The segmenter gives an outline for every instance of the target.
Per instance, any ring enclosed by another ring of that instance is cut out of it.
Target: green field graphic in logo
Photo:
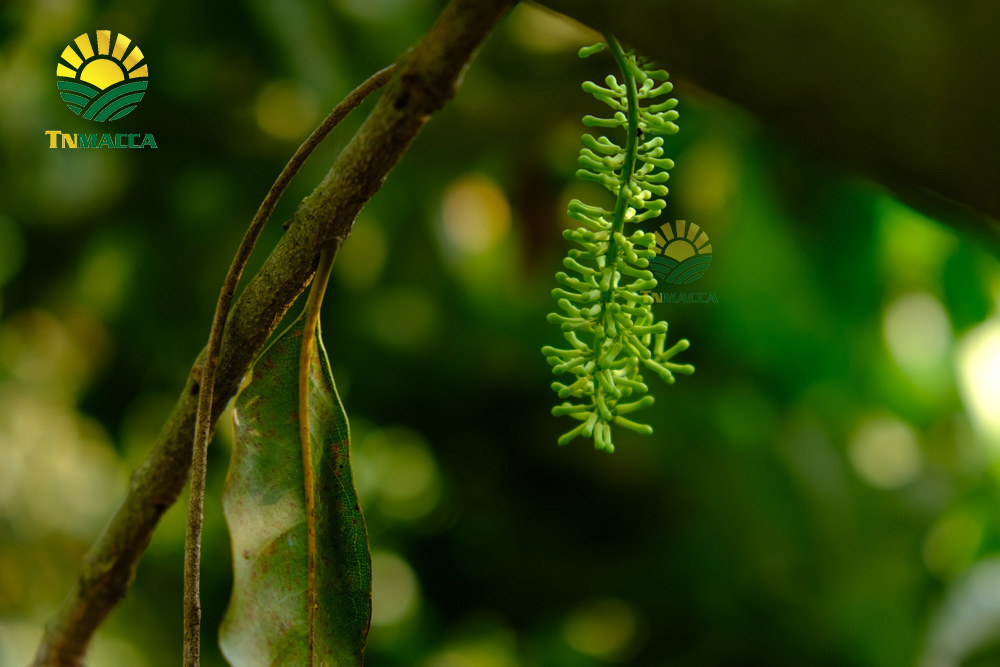
[[[130,113],[144,96],[147,85],[148,69],[146,64],[141,64],[144,57],[138,46],[132,45],[130,38],[119,33],[111,49],[112,31],[98,29],[95,33],[97,46],[96,51],[89,35],[85,33],[79,36],[64,49],[57,65],[57,85],[61,98],[73,112],[87,119],[100,122],[116,120]]]
[[[695,281],[705,273],[712,259],[712,248],[708,236],[698,225],[678,219],[675,223],[666,222],[655,233],[655,248],[656,256],[650,260],[650,267],[661,288],[668,284],[687,284]]]

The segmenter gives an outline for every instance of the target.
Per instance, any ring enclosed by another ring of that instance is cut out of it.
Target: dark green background
[[[996,484],[998,432],[971,404],[1000,405],[1000,389],[968,380],[993,364],[1000,374],[1000,264],[974,242],[912,211],[877,188],[774,138],[737,109],[683,81],[678,86],[681,133],[666,142],[676,163],[665,218],[696,221],[712,236],[713,264],[691,290],[716,292],[719,303],[658,305],[698,372],[669,388],[649,378],[657,404],[642,415],[657,431],[652,438],[616,431],[614,455],[594,451],[582,440],[560,449],[554,441],[571,423],[550,416],[552,377],[539,349],[560,336],[545,320],[561,256],[568,198],[600,203],[605,193],[573,181],[581,115],[602,111],[579,84],[612,72],[608,56],[579,61],[574,51],[593,37],[530,6],[520,6],[489,40],[454,102],[434,118],[362,216],[337,261],[323,316],[324,337],[353,431],[358,482],[375,552],[375,616],[367,664],[420,667],[815,665],[877,667],[997,664],[1000,609]],[[245,228],[277,173],[303,137],[345,93],[418,40],[442,4],[431,0],[89,3],[68,0],[43,6],[19,0],[0,7],[0,665],[24,664],[76,574],[81,558],[124,491],[130,471],[146,454],[206,337],[219,287]],[[92,665],[174,666],[180,658],[184,502],[168,513],[140,565],[135,585],[94,641]],[[90,124],[67,111],[55,90],[55,61],[68,41],[95,29],[120,30],[141,46],[149,65],[149,90],[137,110],[114,124]],[[210,450],[203,585],[207,666],[224,664],[213,639],[232,584],[228,540],[219,503],[232,437],[225,423]],[[281,223],[319,180],[371,106],[370,101],[331,135],[293,183],[250,264],[253,272],[281,234]],[[153,133],[157,150],[50,150],[43,131]],[[892,39],[918,39],[901,26]]]

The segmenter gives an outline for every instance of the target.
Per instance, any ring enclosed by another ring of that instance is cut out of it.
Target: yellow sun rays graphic
[[[87,119],[99,121],[115,120],[131,112],[142,98],[147,85],[148,68],[141,50],[124,34],[118,33],[112,46],[112,30],[97,30],[93,41],[88,33],[81,34],[64,48],[57,66],[57,86],[63,100],[71,110]]]
[[[705,273],[712,258],[712,247],[708,235],[697,224],[678,219],[675,223],[666,222],[655,233],[655,249],[656,255],[651,262],[651,269],[659,282],[678,284],[686,284],[698,279]]]

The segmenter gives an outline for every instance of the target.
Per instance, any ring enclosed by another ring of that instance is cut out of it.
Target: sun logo
[[[712,248],[708,236],[698,225],[678,219],[675,223],[666,222],[655,232],[655,248],[656,256],[651,259],[650,266],[658,282],[665,282],[675,284],[686,284],[695,281],[705,273],[712,258]]]
[[[147,86],[148,69],[146,64],[140,65],[144,57],[138,46],[132,45],[129,37],[119,33],[111,49],[112,31],[97,29],[96,34],[96,53],[89,35],[85,33],[79,36],[63,50],[57,68],[57,87],[63,100],[72,111],[86,119],[101,122],[118,119],[130,113],[143,97]]]

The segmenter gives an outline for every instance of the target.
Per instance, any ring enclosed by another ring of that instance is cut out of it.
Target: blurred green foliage
[[[990,665],[1000,660],[1000,531],[996,528],[1000,405],[1000,263],[973,242],[909,210],[879,190],[772,138],[736,109],[680,82],[681,133],[666,143],[675,168],[665,218],[694,220],[711,235],[715,259],[697,288],[717,293],[720,303],[658,305],[699,371],[682,386],[656,387],[650,439],[623,432],[611,457],[582,445],[553,446],[562,424],[550,415],[549,369],[537,350],[560,336],[545,322],[552,274],[564,253],[565,203],[582,191],[592,201],[600,192],[573,181],[581,115],[596,111],[579,82],[602,79],[610,63],[574,54],[595,35],[524,4],[499,29],[470,70],[458,98],[436,117],[364,213],[337,261],[323,320],[324,337],[353,429],[357,481],[373,545],[374,619],[367,656],[372,666],[468,667],[630,665],[827,665],[868,667]],[[0,665],[23,665],[77,572],[80,560],[124,491],[130,471],[146,453],[206,337],[218,289],[246,224],[295,145],[345,93],[417,40],[442,5],[432,0],[354,0],[221,3],[15,0],[0,7]],[[55,60],[70,38],[100,28],[119,29],[141,45],[150,66],[147,98],[115,130],[154,133],[156,151],[50,151],[44,130],[95,131],[65,108],[55,89]],[[94,641],[91,665],[176,665],[180,654],[184,501],[167,514],[138,570],[135,584]],[[228,600],[232,567],[220,503],[232,431],[225,418],[210,451],[203,582],[208,665],[224,664],[212,640]],[[292,185],[248,270],[254,271],[281,233],[280,223],[323,174],[363,118],[364,108],[334,132]]]

